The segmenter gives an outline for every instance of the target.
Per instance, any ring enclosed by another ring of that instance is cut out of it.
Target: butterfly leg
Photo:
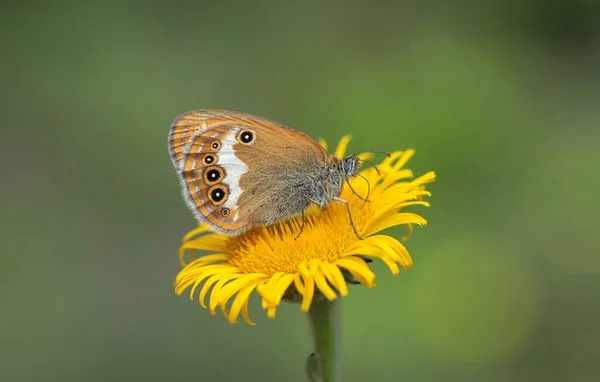
[[[366,198],[364,198],[357,193],[352,186],[349,180],[347,179],[345,180],[353,194],[355,195],[360,199],[364,201],[364,202],[360,209],[364,208],[367,202],[370,202],[369,198],[370,192],[370,184],[368,180],[363,176],[359,174],[357,175],[364,179],[367,183],[367,194]]]
[[[353,221],[351,212],[349,204],[349,202],[345,200],[338,197],[334,197],[333,200],[339,202],[344,203],[346,206],[348,213],[351,225],[354,231],[354,232],[359,239],[362,240],[362,238],[357,231]]]
[[[305,222],[305,210],[302,210],[302,220],[300,232],[298,234],[295,238],[294,240],[295,240],[300,236],[303,231]],[[320,206],[319,203],[308,197],[307,198],[309,202],[316,204],[314,205]]]
[[[303,209],[301,215],[302,218],[301,227],[300,231],[294,239],[295,240],[300,236],[303,231],[305,223],[305,212]]]

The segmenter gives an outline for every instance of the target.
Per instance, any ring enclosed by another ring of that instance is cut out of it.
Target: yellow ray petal
[[[367,160],[367,161],[371,160],[374,156],[374,154],[370,152],[364,152],[360,154],[359,153],[358,158],[364,161]]]
[[[355,255],[372,256],[376,256],[381,249],[373,243],[372,235],[356,243],[347,249],[340,257],[341,258],[354,257]]]
[[[261,274],[247,274],[242,276],[237,279],[233,280],[219,290],[219,304],[225,304],[233,295],[239,291],[245,286],[255,282],[257,280],[265,279],[267,275]]]
[[[350,135],[347,135],[343,136],[339,143],[337,147],[334,155],[338,158],[343,158],[345,154],[348,144],[351,140],[351,136]]]
[[[395,261],[390,257],[388,256],[383,255],[379,257],[388,267],[393,275],[398,275],[400,272],[399,268]]]
[[[299,270],[302,277],[304,286],[304,290],[300,292],[303,297],[301,305],[301,310],[305,312],[309,310],[314,294],[314,286],[315,288],[314,278],[312,273],[307,266],[305,262],[299,265]]]
[[[387,236],[381,235],[376,236],[372,236],[360,242],[360,245],[353,247],[352,251],[347,253],[347,255],[354,254],[358,254],[366,256],[378,258],[384,261],[394,275],[399,274],[399,269],[395,262],[399,263],[406,268],[413,264],[409,265],[396,246],[386,240]],[[392,239],[396,242],[398,240]]]
[[[383,167],[389,167],[391,168],[393,162],[400,158],[404,155],[404,151],[397,151],[390,153],[390,156],[385,158],[384,159],[380,165]]]
[[[233,324],[233,323],[237,323],[237,318],[245,303],[247,303],[250,295],[257,285],[261,280],[257,281],[253,281],[248,284],[239,290],[231,306],[229,313],[229,322]]]
[[[274,304],[277,305],[280,303],[282,297],[293,281],[295,277],[295,275],[290,274],[286,274],[286,275],[279,279],[278,283],[275,286],[273,292],[274,300]]]
[[[427,221],[419,215],[412,213],[396,213],[384,219],[379,220],[367,225],[365,229],[365,233],[367,236],[381,231],[387,228],[403,224],[417,224],[421,226],[427,224]]]
[[[206,255],[199,258],[195,259],[186,264],[184,260],[185,252],[189,248],[182,248],[179,252],[180,264],[184,267],[189,266],[193,264],[206,264],[212,262],[227,261],[228,257],[226,254],[221,253]],[[192,250],[189,251],[192,252]]]
[[[319,138],[318,141],[318,142],[324,149],[325,150],[327,151],[327,143],[323,138]]]
[[[413,224],[408,224],[407,227],[408,227],[408,231],[406,235],[401,238],[405,241],[409,239],[412,234],[413,230]]]
[[[375,274],[371,271],[366,263],[362,259],[355,257],[348,257],[337,260],[336,264],[341,267],[346,269],[362,284],[370,288],[375,287]]]
[[[190,291],[190,299],[192,300],[194,299],[195,291],[199,284],[204,280],[214,275],[220,275],[229,273],[232,274],[238,273],[237,268],[233,267],[220,267],[211,269],[203,273],[196,277],[196,280],[193,285]]]
[[[204,271],[202,268],[188,269],[186,268],[179,273],[177,277],[174,285],[176,294],[181,295],[183,291],[189,287],[189,286],[193,285],[197,278],[197,277],[201,276]]]
[[[204,308],[207,308],[205,301],[206,295],[211,287],[220,279],[220,275],[213,275],[207,279],[205,283],[201,289],[199,296],[199,301],[200,305]]]
[[[385,175],[379,187],[382,188],[388,188],[393,184],[398,182],[404,179],[412,178],[414,175],[412,171],[408,169],[404,169],[396,172],[390,172],[389,174]]]
[[[264,298],[262,298],[261,303],[262,309],[267,309],[269,305],[269,301]],[[265,284],[259,284],[256,289],[257,289],[257,291],[262,297],[261,287]]]
[[[401,158],[399,158],[397,162],[393,164],[392,168],[393,168],[394,171],[397,171],[401,169],[415,153],[414,149],[409,149],[404,152],[404,153]]]
[[[305,289],[305,285],[301,275],[300,274],[296,274],[295,276],[294,274],[294,284],[297,290],[300,294],[303,294]]]
[[[426,207],[430,207],[430,203],[425,201],[417,200],[418,201],[414,201],[406,202],[396,205],[397,209],[401,209],[410,206],[417,205],[421,205]]]
[[[416,185],[421,185],[429,183],[434,182],[436,178],[436,173],[432,171],[429,172],[417,178],[411,182],[411,184]]]
[[[393,215],[402,209],[408,203],[418,204],[429,207],[429,203],[421,200],[414,200],[421,198],[422,192],[416,189],[414,192],[405,193],[404,197],[396,198],[390,198],[391,195],[381,195],[377,201],[377,210],[369,216],[367,225],[373,222],[379,221]],[[413,202],[409,202],[406,200],[413,200]]]
[[[218,305],[220,300],[220,296],[219,292],[224,285],[230,281],[241,277],[243,275],[237,274],[231,275],[222,275],[211,291],[209,302],[209,310],[212,316],[216,314],[215,309]]]
[[[177,276],[175,281],[175,285],[187,284],[191,285],[196,278],[205,272],[215,269],[221,270],[226,273],[230,271],[238,269],[233,267],[226,263],[218,263],[220,264],[201,265],[191,264],[182,269]]]
[[[186,242],[190,240],[195,236],[209,231],[209,227],[205,225],[200,225],[195,229],[191,231],[184,236],[182,240],[184,242]]]
[[[248,307],[249,299],[246,299],[244,303],[244,305],[242,309],[242,314],[244,319],[249,325],[253,326],[256,324],[252,321],[251,320],[249,316],[248,309]]]
[[[222,313],[225,318],[225,319],[229,321],[229,314],[226,308],[226,304],[220,304],[220,308]]]
[[[339,291],[342,296],[348,296],[348,289],[347,284],[340,270],[336,265],[328,263],[322,262],[321,267],[330,283]]]
[[[212,235],[205,235],[200,238],[186,242],[180,247],[179,252],[181,258],[187,250],[200,250],[222,252],[226,251],[226,238],[216,235],[210,234]]]
[[[337,296],[334,290],[328,285],[326,277],[324,273],[317,263],[316,266],[313,270],[313,275],[315,283],[318,288],[329,301],[334,300]]]
[[[276,287],[276,285],[282,277],[287,276],[287,274],[282,272],[277,272],[270,277],[266,283],[262,284],[260,290],[262,291],[261,295],[271,304],[276,304],[275,302],[276,298],[272,296],[275,294],[273,292]],[[293,274],[288,276],[292,276],[293,280]]]
[[[375,238],[382,244],[385,243],[391,250],[391,252],[395,253],[400,257],[396,261],[401,264],[405,270],[409,269],[413,265],[413,261],[404,245],[394,238],[386,235],[371,236]]]

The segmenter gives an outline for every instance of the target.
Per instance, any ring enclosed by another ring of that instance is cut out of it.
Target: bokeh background
[[[600,145],[600,6],[593,0],[424,1],[376,2],[346,1],[226,1],[132,2],[104,1],[3,2],[0,9],[1,138],[0,143],[2,252],[0,256],[0,381],[304,381],[304,360],[312,350],[306,318],[297,305],[282,305],[275,320],[267,319],[256,296],[251,300],[251,315],[258,326],[233,325],[173,292],[173,280],[180,268],[176,254],[182,236],[196,224],[180,198],[178,181],[167,154],[167,129],[177,113],[200,108],[221,108],[259,114],[335,143],[346,132],[355,136],[349,150],[415,148],[418,154],[408,164],[418,174],[434,169],[438,174],[429,209],[413,208],[431,222],[406,242],[416,266],[394,278],[378,263],[377,289],[354,287],[344,302],[344,381],[600,381],[600,245],[598,240]]]

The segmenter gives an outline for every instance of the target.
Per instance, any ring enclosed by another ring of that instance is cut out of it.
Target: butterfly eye
[[[228,194],[229,193],[227,187],[223,185],[219,184],[212,187],[208,190],[208,194],[209,198],[214,205],[218,206],[222,204],[227,200]]]
[[[204,170],[204,181],[207,185],[211,185],[216,183],[221,179],[223,178],[225,174],[223,169],[217,166],[210,166]]]
[[[228,208],[223,208],[221,211],[222,216],[227,216],[229,213],[230,212]]]
[[[242,130],[238,135],[238,141],[242,142],[240,143],[248,144],[252,143],[254,140],[254,133],[250,131],[246,130]]]
[[[203,159],[203,163],[206,165],[210,165],[217,162],[218,161],[218,157],[212,154],[206,154]]]
[[[214,140],[211,144],[212,149],[217,150],[219,150],[221,146],[221,145],[220,141],[216,140]]]

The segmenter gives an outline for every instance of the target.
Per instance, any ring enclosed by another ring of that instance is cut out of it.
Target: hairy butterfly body
[[[359,159],[355,154],[342,159],[329,155],[321,145],[305,134],[268,119],[244,113],[221,110],[196,110],[179,115],[172,124],[169,134],[169,152],[174,166],[180,178],[183,197],[197,220],[224,234],[236,235],[256,225],[267,225],[302,213],[313,203],[325,210],[333,201],[348,203],[339,198],[344,182],[356,175],[359,169]]]

